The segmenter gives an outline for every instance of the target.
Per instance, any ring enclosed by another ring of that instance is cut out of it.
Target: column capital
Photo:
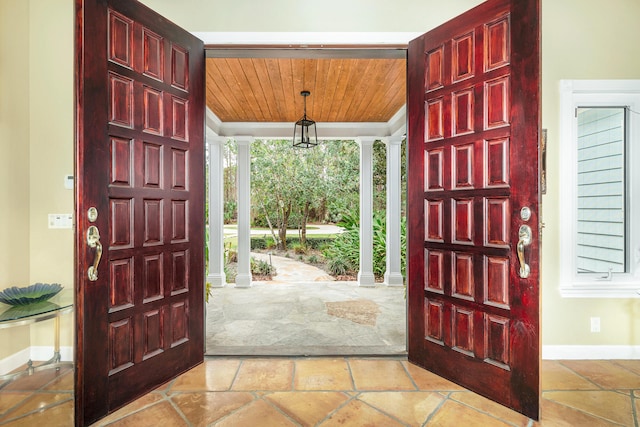
[[[400,145],[405,138],[405,136],[403,135],[393,135],[383,138],[384,143],[388,145]]]
[[[252,136],[248,136],[242,135],[240,136],[234,136],[233,138],[238,145],[249,145],[253,142],[255,138]]]
[[[356,143],[357,143],[361,146],[372,146],[376,140],[378,140],[382,139],[382,137],[376,136],[359,136],[355,138]]]
[[[228,138],[223,136],[214,135],[212,136],[207,136],[206,138],[206,142],[211,145],[211,144],[220,145],[224,145]]]

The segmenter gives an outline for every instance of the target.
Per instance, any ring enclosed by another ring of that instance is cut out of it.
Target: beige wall
[[[17,0],[0,0],[0,154],[0,224],[0,288],[24,285],[29,282],[29,188],[30,184],[29,165],[29,57],[25,55],[29,48],[29,3]],[[29,329],[20,327],[10,334],[5,330],[0,330],[0,359],[27,347],[29,343]]]
[[[267,1],[245,0],[184,0],[180,2],[173,0],[142,0],[143,3],[190,31],[252,32],[403,32],[424,31],[442,23],[482,2],[482,0],[394,0],[271,0]]]
[[[615,0],[607,3],[605,14],[601,0],[543,0],[543,88],[543,127],[548,129],[548,193],[544,198],[543,219],[546,224],[543,239],[543,284],[542,315],[543,345],[640,345],[640,299],[576,299],[560,298],[558,290],[560,272],[559,231],[561,212],[559,208],[559,173],[562,159],[559,159],[559,79],[640,79],[640,48],[637,43],[640,38],[640,28],[637,24],[637,19],[640,15],[640,2],[633,0]],[[601,316],[601,333],[589,333],[590,316]]]
[[[73,276],[73,242],[70,230],[49,230],[46,225],[46,214],[71,212],[73,208],[72,192],[62,188],[63,175],[73,172],[73,0],[0,0],[0,145],[3,154],[0,158],[0,243],[0,287],[37,281],[58,281],[71,288]],[[543,199],[543,218],[546,224],[543,237],[542,310],[543,345],[640,345],[640,299],[568,299],[559,297],[558,184],[559,156],[559,79],[640,78],[640,50],[635,42],[640,39],[640,28],[635,21],[640,14],[640,2],[633,0],[613,0],[607,4],[607,13],[602,13],[602,0],[543,0],[543,127],[548,129],[548,193]],[[296,0],[275,0],[268,2],[249,0],[144,0],[145,3],[191,31],[376,31],[424,31],[481,2],[477,0],[449,2],[400,0],[393,2],[378,0],[303,2]],[[13,347],[0,346],[0,359],[27,345],[47,345],[48,332],[36,327],[26,339],[24,331],[2,332],[0,342],[11,342]],[[602,317],[602,333],[588,333],[590,316]],[[72,323],[67,318],[63,346],[72,344]]]
[[[73,0],[0,0],[0,122],[0,142],[3,154],[0,158],[0,226],[0,288],[14,285],[23,286],[37,282],[59,282],[68,289],[73,289],[73,234],[71,230],[47,229],[47,213],[73,213],[73,191],[64,189],[63,180],[64,174],[73,174]],[[30,345],[52,346],[52,322],[45,322],[31,327],[0,331],[0,360]],[[61,346],[73,346],[72,315],[63,317]]]
[[[64,188],[64,176],[74,174],[73,145],[74,141],[73,104],[74,55],[73,38],[73,0],[30,0],[30,68],[29,72],[30,92],[30,168],[31,172],[30,199],[30,282],[61,283],[66,289],[73,289],[73,233],[71,229],[48,229],[48,213],[73,213],[74,207],[73,190]],[[53,346],[51,324],[42,323],[31,327],[32,345]],[[73,346],[73,315],[63,316],[61,324],[61,346]]]

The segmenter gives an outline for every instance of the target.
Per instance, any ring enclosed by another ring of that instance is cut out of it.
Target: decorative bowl
[[[41,301],[39,302],[13,306],[0,314],[0,321],[4,321],[22,319],[36,314],[40,314],[54,311],[60,308],[58,304],[48,301]]]
[[[0,302],[14,306],[31,304],[37,302],[44,301],[49,299],[61,291],[63,287],[57,283],[50,284],[44,283],[38,283],[25,287],[12,287],[0,291]]]

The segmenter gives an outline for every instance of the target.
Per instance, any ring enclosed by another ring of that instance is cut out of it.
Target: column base
[[[386,272],[384,276],[384,284],[390,287],[399,287],[404,285],[402,273],[394,273]]]
[[[236,276],[235,287],[238,288],[250,288],[252,285],[252,278],[251,274],[239,274]]]
[[[366,287],[374,287],[375,285],[375,277],[373,273],[359,272],[358,275],[358,282],[359,286]]]
[[[226,277],[224,273],[219,274],[213,273],[215,274],[211,274],[206,277],[206,282],[212,284],[210,285],[214,288],[221,288],[226,286]]]

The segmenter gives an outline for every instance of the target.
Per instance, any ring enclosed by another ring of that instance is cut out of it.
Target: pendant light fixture
[[[294,128],[293,147],[308,148],[314,147],[318,144],[317,135],[316,122],[307,117],[306,108],[306,99],[311,93],[305,90],[300,93],[304,100],[304,114],[302,118],[296,122]]]

